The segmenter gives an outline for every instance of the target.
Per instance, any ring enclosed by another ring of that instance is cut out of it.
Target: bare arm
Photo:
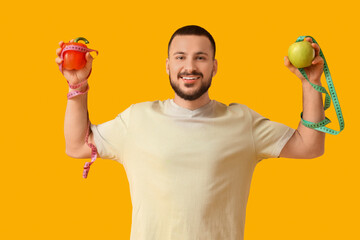
[[[319,157],[324,153],[325,137],[325,133],[304,126],[300,121],[298,128],[282,150],[279,157],[292,158],[300,158],[305,159]],[[287,56],[285,59],[285,65],[301,79],[303,92],[303,118],[304,120],[316,123],[325,119],[325,116],[323,104],[322,94],[314,89],[306,79],[302,75],[297,68],[292,65]],[[319,54],[320,49],[318,45],[314,43],[311,43],[316,53],[315,58],[311,66],[305,69],[309,79],[312,83],[321,86],[321,77],[323,70],[324,61]],[[309,37],[305,40],[312,42],[312,41]]]
[[[284,147],[280,154],[280,157],[291,158],[306,159],[313,158],[321,156],[324,152],[325,133],[306,127],[300,122],[297,129],[294,134],[287,143]],[[322,95],[311,86],[307,81],[303,81],[303,119],[312,122],[319,122],[326,118],[325,117],[323,106]],[[321,86],[321,82],[319,80],[316,84]]]
[[[68,99],[65,116],[64,126],[64,130],[66,146],[66,154],[71,157],[78,158],[91,158],[91,148],[86,144],[85,139],[88,129],[90,134],[87,142],[95,145],[91,131],[88,127],[88,115],[87,98],[88,94],[86,92],[85,94],[81,94]],[[86,56],[87,63],[86,63],[85,67],[79,70],[69,70],[63,69],[63,73],[64,77],[68,80],[70,85],[74,85],[79,83],[85,80],[91,71],[93,58],[88,52]],[[55,60],[58,65],[62,64],[62,60],[60,57],[63,44],[62,40],[59,44],[61,46],[56,51],[58,56]],[[87,83],[76,89],[71,89],[69,86],[69,92],[78,91],[84,92],[87,87]],[[73,43],[73,40],[69,41]]]
[[[77,96],[68,100],[67,105],[65,116],[64,126],[64,130],[66,146],[66,154],[71,157],[76,158],[91,158],[91,149],[85,142],[85,137],[88,130],[87,128],[88,122],[87,93]],[[89,128],[89,134],[88,142],[94,144],[93,135]],[[75,89],[83,92],[86,88],[86,84],[78,89]],[[69,91],[74,91],[74,90],[69,88]]]

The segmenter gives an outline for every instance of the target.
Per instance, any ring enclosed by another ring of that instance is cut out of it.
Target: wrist
[[[69,92],[79,91],[82,92],[86,91],[87,87],[88,87],[88,83],[86,81],[86,83],[79,87],[74,89],[69,87]]]
[[[322,86],[321,80],[320,79],[312,80],[308,79],[310,80],[308,82],[308,80],[304,79],[300,79],[303,81],[301,81],[303,86],[311,86],[311,84],[309,82],[310,81],[311,83],[316,85],[321,86]]]
[[[86,87],[84,91],[81,86],[81,89],[80,87],[76,89],[69,90],[68,95],[67,93],[67,98],[70,99],[71,99],[79,95],[84,95],[86,98],[87,94],[86,94],[89,90],[89,85],[87,84],[85,85]]]

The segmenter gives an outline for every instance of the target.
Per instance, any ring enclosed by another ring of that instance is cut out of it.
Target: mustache
[[[179,73],[178,76],[179,77],[187,76],[192,75],[197,75],[203,77],[202,73],[194,71],[190,73],[185,73],[187,72],[183,73]]]

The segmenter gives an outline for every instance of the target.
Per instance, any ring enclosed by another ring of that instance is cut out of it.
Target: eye
[[[174,59],[183,59],[183,56],[178,56]]]
[[[200,56],[196,58],[201,59],[206,59]]]

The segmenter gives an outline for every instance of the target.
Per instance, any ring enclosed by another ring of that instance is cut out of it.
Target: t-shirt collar
[[[213,108],[215,101],[216,100],[210,100],[210,102],[204,105],[199,108],[192,110],[183,107],[175,103],[173,99],[168,99],[166,100],[165,101],[165,106],[166,106],[165,110],[167,114],[178,116],[191,117],[210,117],[213,113]]]

